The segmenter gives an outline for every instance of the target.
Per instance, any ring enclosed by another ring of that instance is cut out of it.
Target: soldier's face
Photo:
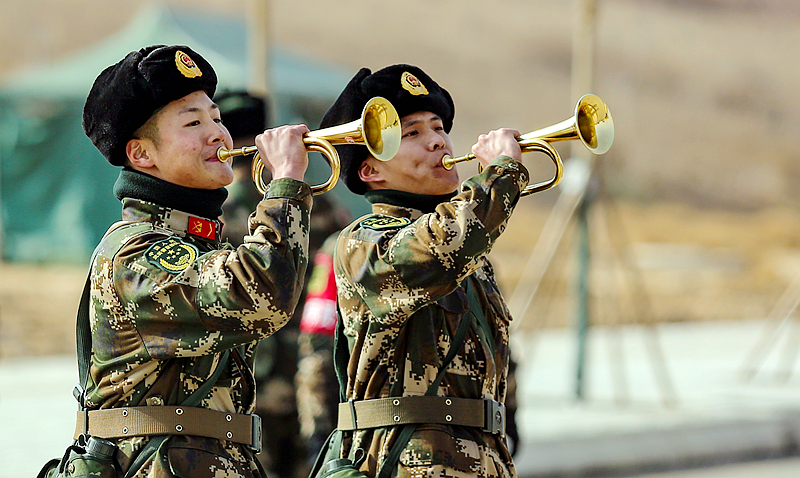
[[[217,189],[232,183],[233,173],[231,162],[221,162],[217,159],[216,152],[223,145],[227,148],[231,148],[233,143],[230,133],[222,124],[219,109],[204,91],[197,91],[168,104],[157,114],[156,125],[158,132],[158,141],[141,140],[148,156],[144,171],[166,181],[186,187],[202,189]]]
[[[402,139],[398,153],[393,159],[383,162],[371,157],[367,158],[359,171],[361,179],[369,184],[375,189],[391,189],[429,195],[447,194],[457,190],[460,182],[456,168],[447,171],[442,165],[443,156],[452,155],[453,145],[449,135],[445,132],[442,119],[432,112],[420,111],[401,117]]]

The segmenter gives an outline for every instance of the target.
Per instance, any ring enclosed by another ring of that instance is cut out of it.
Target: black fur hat
[[[199,54],[187,46],[154,45],[130,53],[119,62],[107,68],[96,78],[85,103],[83,114],[83,128],[86,135],[111,164],[121,167],[124,163],[126,145],[133,135],[157,110],[171,102],[199,90],[204,90],[211,99],[216,89],[217,77],[211,65]]]
[[[213,100],[219,106],[221,119],[235,141],[239,138],[252,137],[261,133],[265,130],[267,122],[267,108],[265,100],[261,97],[251,94],[246,91],[234,91],[224,90],[217,93]]]
[[[445,131],[449,133],[452,127],[455,110],[454,104],[449,93],[418,67],[405,64],[396,64],[372,73],[369,69],[363,68],[353,77],[340,95],[323,117],[320,128],[343,124],[360,118],[364,106],[372,97],[381,96],[390,101],[397,111],[400,118],[418,111],[431,111],[442,118]],[[350,190],[357,194],[364,194],[367,186],[358,178],[358,169],[368,154],[367,146],[342,144],[336,146],[341,162],[341,178]]]

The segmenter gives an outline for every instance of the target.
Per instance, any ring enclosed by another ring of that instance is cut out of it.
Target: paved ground
[[[717,466],[696,468],[683,470],[652,473],[631,476],[630,478],[797,478],[800,473],[800,458],[796,457],[783,458],[727,464]]]
[[[589,361],[583,401],[575,399],[575,341],[573,331],[545,331],[535,339],[519,337],[516,349],[528,351],[521,362],[519,398],[525,442],[516,461],[521,475],[527,477],[554,476],[620,476],[643,471],[671,469],[758,458],[795,455],[800,434],[800,377],[790,376],[786,381],[776,379],[775,372],[784,343],[772,347],[757,375],[750,381],[742,379],[742,365],[764,331],[774,328],[764,321],[664,324],[655,329],[632,327],[592,329],[587,350]]]
[[[519,373],[520,424],[523,443],[516,460],[522,478],[545,477],[624,476],[713,464],[797,455],[800,438],[800,378],[793,375],[782,381],[774,376],[782,343],[774,347],[754,380],[744,381],[739,373],[745,359],[768,324],[761,320],[729,322],[664,324],[653,330],[639,326],[594,328],[590,331],[583,400],[575,399],[575,342],[573,330],[548,330],[531,337],[516,336],[515,350],[521,351]],[[47,459],[58,456],[69,445],[77,406],[70,394],[78,373],[73,357],[58,356],[0,362],[0,478],[33,477]]]

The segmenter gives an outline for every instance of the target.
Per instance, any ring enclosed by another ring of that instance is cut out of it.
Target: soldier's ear
[[[126,155],[131,165],[131,166],[141,168],[150,168],[156,165],[155,164],[153,156],[154,148],[153,142],[145,138],[141,139],[134,138],[128,141],[126,145]]]
[[[373,163],[375,161],[374,158],[369,157],[363,161],[359,167],[358,172],[359,178],[362,182],[367,183],[372,183],[384,181],[385,179],[379,170],[375,166]]]

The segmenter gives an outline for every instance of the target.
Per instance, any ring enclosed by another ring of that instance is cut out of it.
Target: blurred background
[[[563,183],[554,189],[522,199],[490,256],[515,319],[514,337],[519,365],[520,474],[524,476],[612,476],[797,456],[800,385],[792,370],[798,346],[793,316],[800,294],[800,198],[795,185],[800,177],[800,111],[788,100],[800,79],[800,4],[793,0],[453,0],[360,1],[176,0],[0,0],[0,155],[0,371],[74,354],[74,317],[91,249],[120,210],[110,191],[118,171],[107,164],[82,133],[79,114],[95,75],[130,51],[154,43],[189,44],[216,68],[222,89],[263,88],[269,99],[271,124],[304,122],[313,130],[342,87],[361,66],[376,70],[393,63],[417,64],[451,92],[457,107],[452,135],[458,154],[466,154],[479,134],[501,126],[530,131],[570,118],[580,94],[592,92],[608,103],[616,128],[614,145],[606,155],[589,158],[571,144],[556,143],[568,167]],[[545,156],[530,154],[523,159],[535,177],[550,178],[552,165]],[[340,184],[333,193],[356,217],[368,209]],[[325,162],[317,157],[311,179],[327,178]],[[477,171],[473,162],[458,165],[462,179]],[[720,427],[703,436],[696,426],[709,424]],[[0,413],[13,414],[0,393]],[[60,455],[60,445],[43,454]]]

